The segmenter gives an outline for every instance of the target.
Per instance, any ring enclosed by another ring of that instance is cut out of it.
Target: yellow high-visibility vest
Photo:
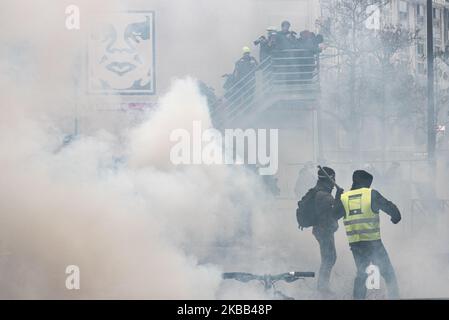
[[[372,211],[371,204],[371,188],[361,188],[359,189],[351,190],[342,194],[341,200],[345,210],[345,217],[343,219],[349,243],[353,243],[363,241],[372,241],[381,239],[379,214]]]

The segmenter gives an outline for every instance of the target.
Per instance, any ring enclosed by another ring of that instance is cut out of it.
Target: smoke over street
[[[223,273],[240,272],[272,276],[293,271],[315,272],[315,277],[277,283],[276,289],[296,299],[323,299],[317,291],[321,249],[310,228],[299,230],[295,214],[300,198],[320,180],[316,165],[333,167],[335,180],[346,192],[351,189],[353,170],[364,169],[374,176],[372,187],[398,207],[403,219],[395,226],[384,212],[379,214],[382,239],[394,267],[402,298],[449,298],[449,239],[448,144],[442,128],[447,118],[443,77],[436,101],[440,103],[435,168],[426,159],[422,89],[403,65],[389,73],[390,60],[396,62],[396,54],[374,66],[371,58],[347,55],[345,32],[335,27],[326,33],[323,4],[330,1],[240,1],[238,5],[221,0],[108,1],[4,0],[0,5],[0,169],[0,299],[272,299],[274,295],[255,280],[245,283],[223,278]],[[199,143],[210,152],[230,152],[236,158],[227,164],[173,162],[173,132],[188,132],[188,151],[194,142],[194,122],[223,135],[218,143],[213,134]],[[334,299],[352,299],[356,268],[342,218],[335,233],[336,261],[329,280]],[[225,148],[225,130],[243,129],[249,137],[238,147]],[[66,267],[74,265],[80,268],[79,290],[68,290]],[[66,24],[68,5],[79,7],[80,28],[69,30]],[[284,51],[262,51],[276,38],[296,43]],[[367,299],[387,299],[383,279],[380,290],[368,290]],[[284,19],[298,32],[281,31]],[[295,67],[292,62],[275,64],[276,59],[307,62]],[[354,51],[369,51],[364,40],[358,46]],[[264,149],[258,132],[268,133]],[[259,51],[269,57],[261,62]],[[254,150],[249,142],[254,131]],[[437,63],[446,63],[442,54]],[[244,160],[254,155],[254,163]],[[267,166],[267,175],[259,174]]]

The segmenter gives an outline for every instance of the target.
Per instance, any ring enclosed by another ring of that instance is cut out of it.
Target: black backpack
[[[298,226],[301,230],[304,228],[312,227],[312,226],[316,225],[317,221],[316,209],[315,204],[315,197],[317,192],[315,188],[313,188],[308,190],[308,191],[301,199],[298,203],[298,207],[296,211],[296,215]]]

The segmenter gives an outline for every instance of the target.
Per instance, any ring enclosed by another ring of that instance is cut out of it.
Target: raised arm
[[[337,189],[337,191],[334,204],[333,209],[334,216],[337,220],[344,217],[345,215],[345,210],[342,202],[341,201],[341,196],[344,191],[343,189]]]
[[[372,196],[371,194],[372,202],[371,200],[372,205],[372,209],[374,212],[378,212],[380,210],[384,211],[387,214],[391,217],[391,221],[395,224],[397,224],[401,219],[401,215],[399,210],[395,204],[382,196],[378,191],[374,190],[372,190]]]

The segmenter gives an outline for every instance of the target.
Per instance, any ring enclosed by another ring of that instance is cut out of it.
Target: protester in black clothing
[[[339,198],[343,191],[341,188],[337,190],[336,199],[333,198],[332,193],[334,186],[325,173],[320,170],[318,172],[318,180],[315,187],[316,192],[315,199],[315,213],[317,216],[317,222],[313,227],[312,233],[318,241],[320,247],[321,263],[318,278],[318,290],[324,295],[333,294],[329,287],[329,283],[332,269],[336,261],[336,251],[334,238],[334,234],[338,228],[337,220],[334,214],[335,206],[336,202],[339,202]],[[328,167],[323,167],[323,169],[335,182],[335,171]]]

